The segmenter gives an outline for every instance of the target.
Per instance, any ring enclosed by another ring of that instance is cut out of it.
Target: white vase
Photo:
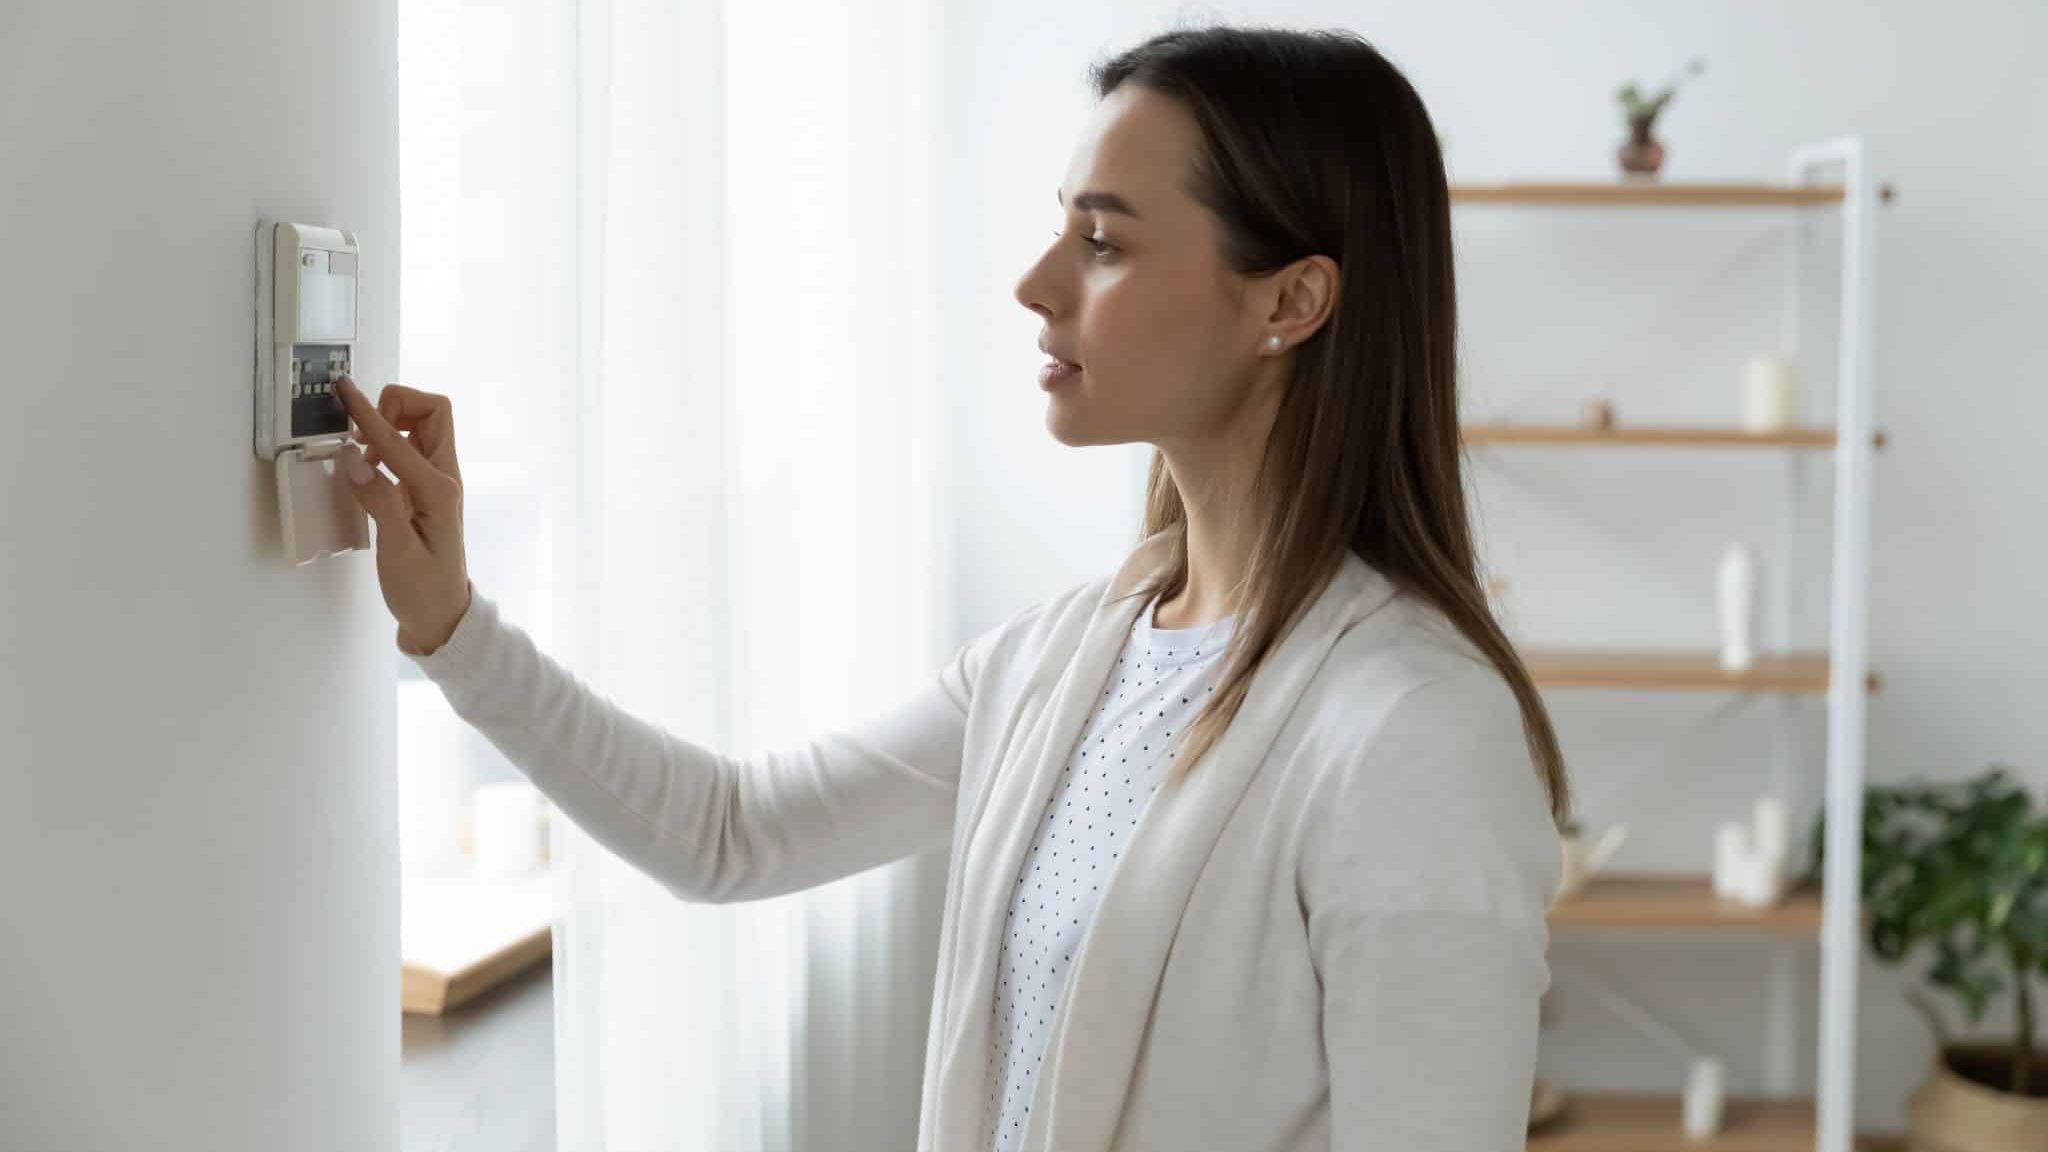
[[[1722,1125],[1726,1075],[1725,1065],[1717,1058],[1703,1057],[1693,1061],[1682,1098],[1683,1126],[1687,1136],[1693,1140],[1704,1140],[1716,1134]]]
[[[1797,390],[1792,364],[1778,357],[1763,356],[1752,359],[1745,370],[1744,404],[1744,425],[1747,430],[1755,432],[1779,431],[1793,426],[1797,419]]]
[[[1713,870],[1713,891],[1717,898],[1729,900],[1739,899],[1742,894],[1743,868],[1749,856],[1749,828],[1741,822],[1728,822],[1717,827],[1714,845]]]
[[[1721,641],[1719,663],[1724,671],[1741,671],[1750,667],[1754,659],[1756,564],[1753,554],[1747,546],[1737,543],[1725,548],[1717,575],[1717,603]]]

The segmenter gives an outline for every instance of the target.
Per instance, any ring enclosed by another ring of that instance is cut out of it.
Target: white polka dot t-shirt
[[[1023,1133],[1050,1024],[1072,959],[1097,906],[1102,883],[1120,857],[1123,844],[1176,754],[1165,747],[1194,717],[1213,688],[1217,662],[1234,628],[1234,616],[1189,629],[1161,629],[1152,625],[1156,601],[1140,611],[1072,758],[1054,787],[1013,892],[998,969],[987,1089],[993,1152],[1008,1152]]]

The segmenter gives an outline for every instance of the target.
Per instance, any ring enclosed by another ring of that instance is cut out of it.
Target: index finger
[[[344,377],[339,380],[339,394],[347,412],[382,458],[402,480],[415,486],[416,490],[438,492],[440,485],[453,479],[437,469],[404,437],[400,435],[368,401],[350,379]]]
[[[460,474],[457,456],[451,407],[447,397],[424,392],[398,384],[387,384],[382,390],[374,407],[396,429],[409,432],[409,442],[440,470],[459,479]]]

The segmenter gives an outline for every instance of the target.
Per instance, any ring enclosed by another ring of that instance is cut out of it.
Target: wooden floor
[[[404,1152],[555,1152],[555,1136],[552,968],[545,963],[440,1017],[403,1015],[401,1079],[401,1147]]]

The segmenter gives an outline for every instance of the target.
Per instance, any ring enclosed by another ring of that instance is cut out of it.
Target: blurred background
[[[1953,1040],[2011,1045],[2048,958],[2047,830],[1985,818],[2014,860],[1947,890],[1963,920],[2033,951],[1986,990],[1984,942],[1935,977],[1873,956],[1846,893],[1802,879],[1829,790],[1980,780],[1996,764],[2034,796],[2048,783],[2048,627],[2039,603],[2048,363],[2032,333],[2048,302],[2048,232],[2034,207],[2048,174],[2048,11],[2029,0],[1776,5],[1503,2],[1184,4],[373,0],[71,5],[35,0],[0,10],[0,324],[12,353],[0,597],[0,890],[10,916],[0,967],[4,1147],[758,1149],[912,1147],[943,879],[937,853],[755,905],[682,905],[552,813],[395,648],[368,552],[285,560],[272,464],[250,454],[251,228],[267,218],[352,230],[362,247],[356,379],[448,394],[457,413],[472,579],[547,651],[619,704],[694,741],[740,755],[850,722],[912,692],[956,647],[1032,602],[1112,569],[1138,537],[1148,445],[1067,449],[1045,432],[1037,320],[1010,293],[1062,220],[1054,195],[1090,106],[1087,65],[1169,27],[1222,21],[1355,30],[1405,71],[1432,110],[1454,190],[1469,487],[1497,612],[1544,678],[1600,874],[1557,910],[1534,1147],[1665,1147],[1716,1098],[1731,1102],[1704,1147],[1774,1148],[1901,1131],[1941,1049],[1918,994]],[[1788,829],[1784,888],[1748,900],[1715,880],[1731,827],[1761,836]],[[1876,677],[1853,712],[1829,703],[1831,665]],[[1726,669],[1731,613],[1751,622],[1760,664]]]

